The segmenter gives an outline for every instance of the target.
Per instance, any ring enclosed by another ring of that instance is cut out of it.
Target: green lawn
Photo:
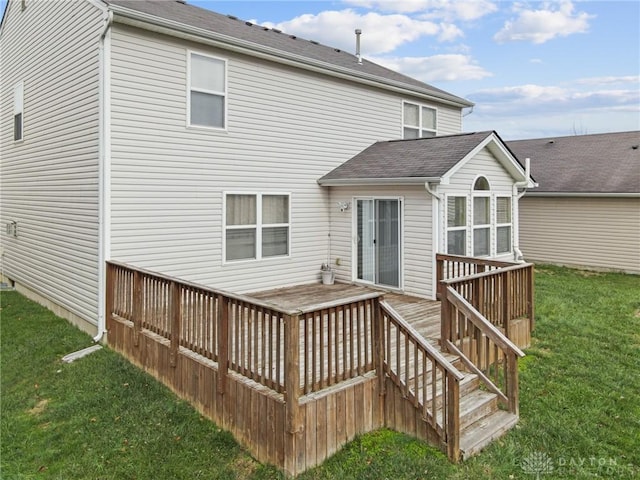
[[[549,267],[538,267],[536,283],[536,327],[534,343],[521,363],[521,420],[517,427],[481,454],[460,465],[451,465],[440,452],[408,437],[384,429],[358,438],[321,466],[302,474],[301,479],[467,479],[640,478],[640,277],[585,272]],[[14,292],[1,292],[0,359],[1,363],[0,474],[1,479],[242,479],[283,478],[274,468],[258,464],[228,433],[220,430],[164,387],[107,348],[70,364],[61,363],[61,356],[92,344],[90,338],[43,308]]]

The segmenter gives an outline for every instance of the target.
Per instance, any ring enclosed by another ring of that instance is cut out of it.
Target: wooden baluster
[[[218,343],[217,347],[218,353],[218,381],[217,390],[219,395],[224,395],[226,391],[226,387],[229,361],[229,306],[230,306],[228,297],[222,296],[219,300],[219,306],[220,310],[218,320],[219,318],[218,333]]]
[[[460,436],[460,408],[459,384],[458,380],[451,373],[447,373],[447,392],[446,399],[447,403],[446,407],[447,417],[446,421],[447,445],[447,454],[451,462],[458,462],[460,459],[460,448],[459,444]]]
[[[170,367],[176,367],[180,339],[182,307],[181,306],[181,286],[176,282],[172,281],[170,284],[170,313],[171,317],[170,338]]]

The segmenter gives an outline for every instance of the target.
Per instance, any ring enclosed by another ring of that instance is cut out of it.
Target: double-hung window
[[[226,125],[226,61],[218,58],[190,52],[189,60],[188,125],[194,126],[225,129]]]
[[[496,253],[499,254],[510,253],[512,250],[512,218],[511,197],[504,196],[496,197]]]
[[[435,109],[426,106],[405,102],[403,104],[403,139],[411,139],[431,137],[436,136],[437,114]]]
[[[467,216],[466,214],[467,204],[467,196],[449,196],[447,199],[447,253],[454,255],[466,255]]]
[[[23,123],[24,101],[24,83],[19,81],[14,87],[13,119],[14,129],[14,141],[19,141],[23,139]]]
[[[287,194],[229,194],[225,198],[225,261],[258,259],[289,255],[290,211],[289,205],[291,197]]]
[[[491,203],[490,188],[488,180],[484,177],[480,177],[474,182],[473,195],[473,257],[485,256],[489,256],[491,252]]]

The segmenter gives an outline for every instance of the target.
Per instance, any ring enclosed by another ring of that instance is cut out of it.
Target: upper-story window
[[[491,247],[491,205],[490,186],[488,180],[484,177],[478,177],[474,184],[473,191],[473,256],[486,256],[490,255]]]
[[[13,108],[14,130],[14,141],[19,141],[23,139],[23,130],[24,92],[24,83],[19,81],[14,87],[14,103]]]
[[[194,126],[225,129],[226,125],[226,61],[218,58],[190,52],[189,62],[188,121],[190,126]]]
[[[403,139],[412,139],[430,137],[436,136],[437,117],[437,113],[435,109],[426,106],[405,102],[403,104]]]
[[[225,196],[225,261],[260,259],[264,258],[289,255],[289,235],[290,229],[289,194],[263,194],[243,193],[231,194]]]

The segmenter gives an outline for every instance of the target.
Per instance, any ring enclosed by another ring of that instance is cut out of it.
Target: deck
[[[412,435],[440,448],[453,461],[469,457],[513,426],[518,420],[517,359],[523,355],[519,347],[527,346],[533,324],[533,266],[442,256],[439,260],[439,302],[363,286],[337,283],[333,285],[312,284],[236,295],[114,262],[107,263],[107,321],[109,345],[159,379],[234,436],[261,462],[272,463],[292,477],[325,460],[358,434],[386,427]]]

